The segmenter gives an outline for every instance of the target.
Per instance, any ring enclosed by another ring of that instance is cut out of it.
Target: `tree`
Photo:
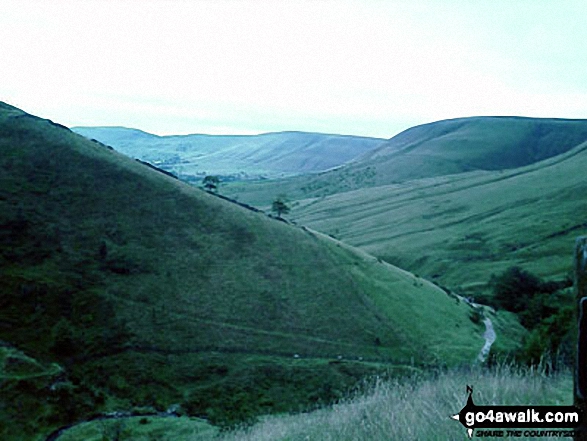
[[[208,175],[206,176],[205,176],[202,182],[205,189],[209,191],[216,191],[220,183],[220,180],[218,176]]]
[[[495,302],[501,307],[510,311],[517,313],[526,309],[530,300],[536,293],[541,292],[542,281],[535,275],[519,267],[515,266],[509,268],[500,275],[491,277],[490,284],[493,290]]]
[[[290,212],[290,208],[283,199],[284,198],[278,197],[277,199],[273,201],[271,210],[276,213],[280,219],[282,214],[286,214]]]

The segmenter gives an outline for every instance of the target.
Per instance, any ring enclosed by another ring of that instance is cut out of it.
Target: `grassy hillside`
[[[587,140],[587,120],[546,119],[513,117],[475,117],[440,121],[411,128],[397,135],[352,163],[338,169],[314,176],[297,177],[270,183],[239,183],[226,189],[227,193],[247,202],[261,206],[266,205],[279,193],[287,194],[291,200],[312,197],[320,197],[352,190],[401,183],[416,179],[436,177],[478,170],[505,170],[532,164],[568,151]]]
[[[535,164],[509,171],[475,172],[443,177],[426,179],[339,194],[330,197],[304,200],[291,214],[298,221],[330,234],[389,261],[464,292],[484,287],[492,273],[497,273],[512,265],[519,265],[546,278],[564,278],[572,268],[570,255],[576,236],[587,233],[587,223],[584,216],[587,211],[585,170],[587,166],[587,142],[567,152]]]
[[[362,163],[376,163],[393,179],[429,177],[454,171],[512,169],[537,162],[560,154],[587,140],[587,120],[573,120],[538,118],[506,117],[474,117],[440,121],[411,128],[390,139],[387,143],[362,157]],[[438,162],[438,170],[425,168],[427,164],[423,162],[423,167],[407,172],[400,164],[407,159],[397,160],[406,157],[424,160],[429,158]],[[453,164],[448,170],[442,170],[441,163]]]
[[[358,157],[380,145],[385,140],[373,138],[298,132],[286,132],[236,136],[210,135],[158,136],[137,130],[119,127],[77,127],[72,130],[91,139],[94,138],[129,156],[147,161],[176,174],[186,181],[199,182],[205,174],[222,176],[223,180],[273,178],[294,175],[302,173],[314,173],[337,167]]]
[[[262,413],[302,409],[338,398],[362,376],[385,370],[394,374],[432,365],[470,363],[483,345],[481,325],[470,322],[471,309],[428,282],[313,231],[293,226],[210,195],[76,134],[59,125],[0,103],[0,340],[14,366],[5,364],[0,385],[0,434],[3,439],[38,439],[56,427],[110,410],[161,412],[176,404],[189,416],[205,417],[214,424],[229,424]]]

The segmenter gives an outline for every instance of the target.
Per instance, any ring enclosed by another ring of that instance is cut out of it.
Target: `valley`
[[[405,183],[431,178],[439,178],[477,171],[506,171],[533,164],[564,153],[576,147],[587,139],[587,121],[544,118],[501,117],[472,117],[439,121],[410,128],[398,134],[376,148],[343,167],[311,176],[294,177],[270,183],[262,182],[235,183],[228,186],[225,193],[257,206],[266,206],[274,197],[277,190],[294,200],[328,196],[351,191]]]
[[[586,208],[583,196],[586,184],[583,172],[586,159],[586,121],[519,118],[470,118],[444,121],[410,129],[388,141],[389,149],[382,147],[348,165],[334,171],[308,177],[302,186],[300,177],[271,182],[271,187],[262,182],[229,184],[223,191],[231,197],[266,208],[277,194],[286,194],[292,202],[291,219],[329,234],[385,260],[467,295],[487,294],[489,278],[511,266],[522,266],[543,277],[561,279],[568,277],[570,269],[569,253],[577,236],[587,231],[584,215]]]
[[[391,185],[342,193],[325,198],[301,200],[291,218],[326,232],[384,259],[465,293],[474,294],[485,287],[492,273],[504,271],[508,266],[520,265],[546,278],[563,278],[569,275],[570,268],[569,254],[576,236],[586,231],[587,226],[583,218],[586,208],[583,196],[586,184],[582,174],[587,158],[587,144],[583,143],[565,154],[518,169],[494,172],[472,172],[440,178],[423,179],[404,184]]]
[[[465,441],[473,438],[534,439],[587,438],[587,151],[587,2],[509,1],[211,1],[207,0],[79,1],[1,0],[0,5],[0,232],[0,441]]]
[[[207,175],[217,176],[224,182],[248,180],[271,179],[282,177],[321,172],[338,167],[376,148],[383,143],[384,139],[315,133],[293,132],[268,133],[257,135],[204,135],[200,134],[165,136],[158,136],[135,129],[120,127],[75,127],[71,130],[90,139],[96,139],[113,147],[125,155],[147,161],[178,176],[184,181],[197,184]]]
[[[104,140],[87,139],[61,125],[0,104],[0,156],[1,292],[2,390],[4,399],[22,403],[1,413],[3,439],[40,439],[59,428],[119,411],[130,417],[165,415],[169,408],[182,410],[176,431],[195,430],[211,434],[266,414],[304,411],[342,400],[367,377],[378,376],[395,379],[490,361],[493,357],[537,354],[528,343],[551,323],[521,318],[512,311],[473,307],[475,303],[494,302],[492,276],[515,266],[529,270],[550,282],[536,282],[563,303],[568,294],[564,280],[570,274],[570,243],[584,231],[586,146],[579,121],[538,121],[538,130],[526,119],[489,120],[487,124],[522,124],[521,134],[538,133],[536,146],[523,145],[530,154],[503,154],[521,144],[512,134],[505,145],[472,149],[484,132],[479,119],[443,122],[410,130],[345,164],[339,163],[333,171],[305,174],[301,161],[292,170],[298,177],[260,181],[238,180],[209,192],[184,182],[154,161],[141,143],[131,146],[133,137],[152,139],[152,135],[122,129],[137,161],[118,152]],[[284,217],[266,215],[271,200],[306,179],[310,184],[286,200],[292,211]],[[96,437],[116,426],[94,423],[75,427]],[[283,152],[283,157],[317,155],[316,164],[332,150]],[[393,167],[416,170],[413,179],[392,174]],[[421,157],[432,158],[433,168],[422,167]],[[135,422],[129,423],[137,434],[143,429]],[[564,143],[550,148],[545,139]],[[151,427],[166,427],[165,417]],[[562,320],[567,309],[555,310]]]
[[[0,414],[2,439],[41,439],[57,428],[113,411],[159,413],[176,404],[189,416],[203,418],[217,427],[227,427],[269,413],[299,411],[336,401],[370,375],[395,377],[441,365],[452,366],[474,361],[483,344],[484,325],[470,320],[471,308],[431,283],[328,236],[251,210],[189,185],[152,167],[126,157],[98,141],[90,141],[51,121],[35,117],[9,105],[0,104],[0,169],[1,278],[0,341],[29,366],[43,366],[45,374],[20,377],[2,376],[3,403],[19,402],[19,407],[5,406]]]

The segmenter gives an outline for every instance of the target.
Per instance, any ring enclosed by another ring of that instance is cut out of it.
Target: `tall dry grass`
[[[461,410],[466,400],[466,385],[473,385],[475,403],[479,405],[499,404],[508,405],[572,405],[572,376],[568,370],[547,376],[545,366],[537,368],[520,368],[510,365],[501,365],[490,368],[476,367],[468,369],[449,370],[403,380],[376,380],[363,393],[338,404],[309,413],[268,417],[251,427],[221,435],[222,441],[270,441],[283,440],[292,441],[409,440],[468,440],[464,427],[449,417]],[[529,438],[514,438],[518,440]]]

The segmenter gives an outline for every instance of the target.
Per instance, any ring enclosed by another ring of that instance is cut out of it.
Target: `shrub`
[[[523,344],[523,348],[518,355],[519,361],[529,364],[538,364],[545,356],[549,357],[554,368],[559,364],[571,365],[574,358],[574,345],[576,333],[576,320],[574,316],[574,303],[572,290],[566,289],[570,285],[569,280],[557,281],[544,281],[533,274],[518,267],[511,267],[499,276],[492,276],[490,283],[493,287],[495,305],[517,313],[521,324],[530,331]]]
[[[520,312],[526,308],[529,300],[535,293],[539,292],[542,284],[539,278],[531,273],[515,266],[509,268],[503,273],[497,276],[492,276],[490,280],[490,285],[494,293],[494,300],[498,306],[513,312]]]

